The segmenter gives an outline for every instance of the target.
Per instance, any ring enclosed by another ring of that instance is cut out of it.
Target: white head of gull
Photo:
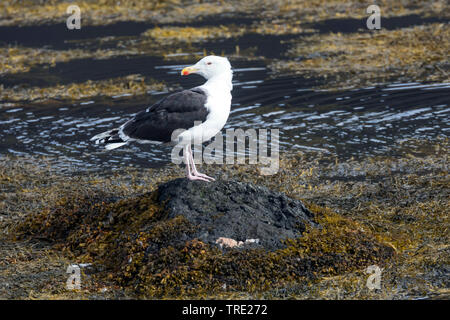
[[[203,76],[207,81],[201,86],[171,94],[144,110],[138,113],[131,119],[118,128],[101,133],[90,139],[97,144],[104,144],[107,150],[115,149],[134,141],[142,143],[169,143],[175,141],[182,145],[187,178],[191,180],[214,181],[214,178],[198,172],[194,161],[191,146],[193,142],[203,142],[210,139],[222,130],[229,116],[231,104],[232,74],[231,65],[227,58],[211,55],[203,58],[194,65],[185,68],[181,71],[181,75],[197,74]]]

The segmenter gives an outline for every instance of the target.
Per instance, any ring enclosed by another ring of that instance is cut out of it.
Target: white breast
[[[206,92],[207,99],[205,105],[209,113],[205,121],[199,125],[193,127],[178,136],[184,141],[194,143],[201,143],[210,139],[223,129],[230,113],[231,103],[232,96],[230,92],[232,89],[232,71],[228,69],[228,72],[224,72],[216,76],[211,78],[203,85],[199,87],[201,89]]]
[[[192,138],[197,142],[201,141],[202,142],[209,140],[222,130],[228,118],[230,112],[231,102],[231,95],[229,92],[225,94],[216,94],[208,95],[207,101],[205,105],[209,112],[207,119],[205,122],[188,130]]]

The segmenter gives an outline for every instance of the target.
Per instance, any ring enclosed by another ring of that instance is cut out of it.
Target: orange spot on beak
[[[181,72],[181,75],[188,75],[192,73],[194,73],[198,71],[195,67],[192,66],[184,68]]]

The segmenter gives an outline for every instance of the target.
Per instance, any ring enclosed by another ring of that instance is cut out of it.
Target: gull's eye
[[[212,64],[212,62],[208,62],[205,64],[210,65]]]

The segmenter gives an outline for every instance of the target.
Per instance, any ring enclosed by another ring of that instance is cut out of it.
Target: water
[[[411,83],[333,92],[313,90],[303,86],[305,80],[293,78],[269,79],[265,67],[260,65],[247,67],[239,66],[235,68],[232,110],[225,128],[280,129],[280,149],[285,152],[294,152],[300,150],[321,150],[342,157],[382,154],[388,152],[393,144],[407,138],[432,139],[440,135],[449,136],[450,111],[448,107],[450,92],[450,83],[425,85]],[[91,136],[120,125],[138,111],[155,102],[167,93],[154,92],[144,96],[135,97],[126,95],[109,98],[92,98],[68,104],[61,102],[15,106],[1,105],[0,110],[0,150],[1,154],[43,155],[57,158],[60,167],[94,168],[100,166],[114,168],[124,165],[153,166],[170,161],[170,147],[134,144],[108,153],[88,141]],[[165,79],[171,79],[174,84],[181,83],[188,88],[203,80],[197,79],[187,81],[177,76],[182,65],[176,64],[171,66],[157,64],[153,67],[156,73],[166,73]]]
[[[407,139],[434,139],[439,136],[449,137],[450,109],[450,83],[431,84],[413,83],[396,83],[374,87],[332,91],[311,89],[318,80],[299,77],[272,78],[266,64],[270,59],[250,61],[232,60],[234,71],[232,111],[225,128],[260,129],[280,129],[280,151],[287,153],[302,151],[319,150],[343,158],[392,153],[392,146]],[[144,145],[134,144],[108,152],[88,141],[93,135],[118,126],[135,114],[163,97],[168,92],[149,92],[143,96],[119,95],[110,97],[96,97],[74,101],[51,100],[41,103],[24,102],[12,104],[7,101],[0,101],[0,154],[47,156],[62,170],[79,170],[116,169],[123,166],[154,167],[170,162],[170,147],[158,145]],[[202,84],[203,80],[199,76],[180,77],[179,72],[186,64],[186,60],[175,61],[176,55],[168,62],[160,57],[139,55],[128,57],[116,57],[105,60],[83,59],[57,64],[51,68],[36,67],[27,73],[6,76],[0,79],[0,83],[8,88],[24,82],[34,86],[47,86],[92,80],[99,80],[139,73],[166,83],[169,87],[188,88]],[[264,37],[252,35],[235,40],[213,41],[203,46],[229,52],[237,42],[244,49],[259,43],[258,51],[268,58],[276,57],[281,48],[269,44],[276,40],[282,46],[284,37]]]

